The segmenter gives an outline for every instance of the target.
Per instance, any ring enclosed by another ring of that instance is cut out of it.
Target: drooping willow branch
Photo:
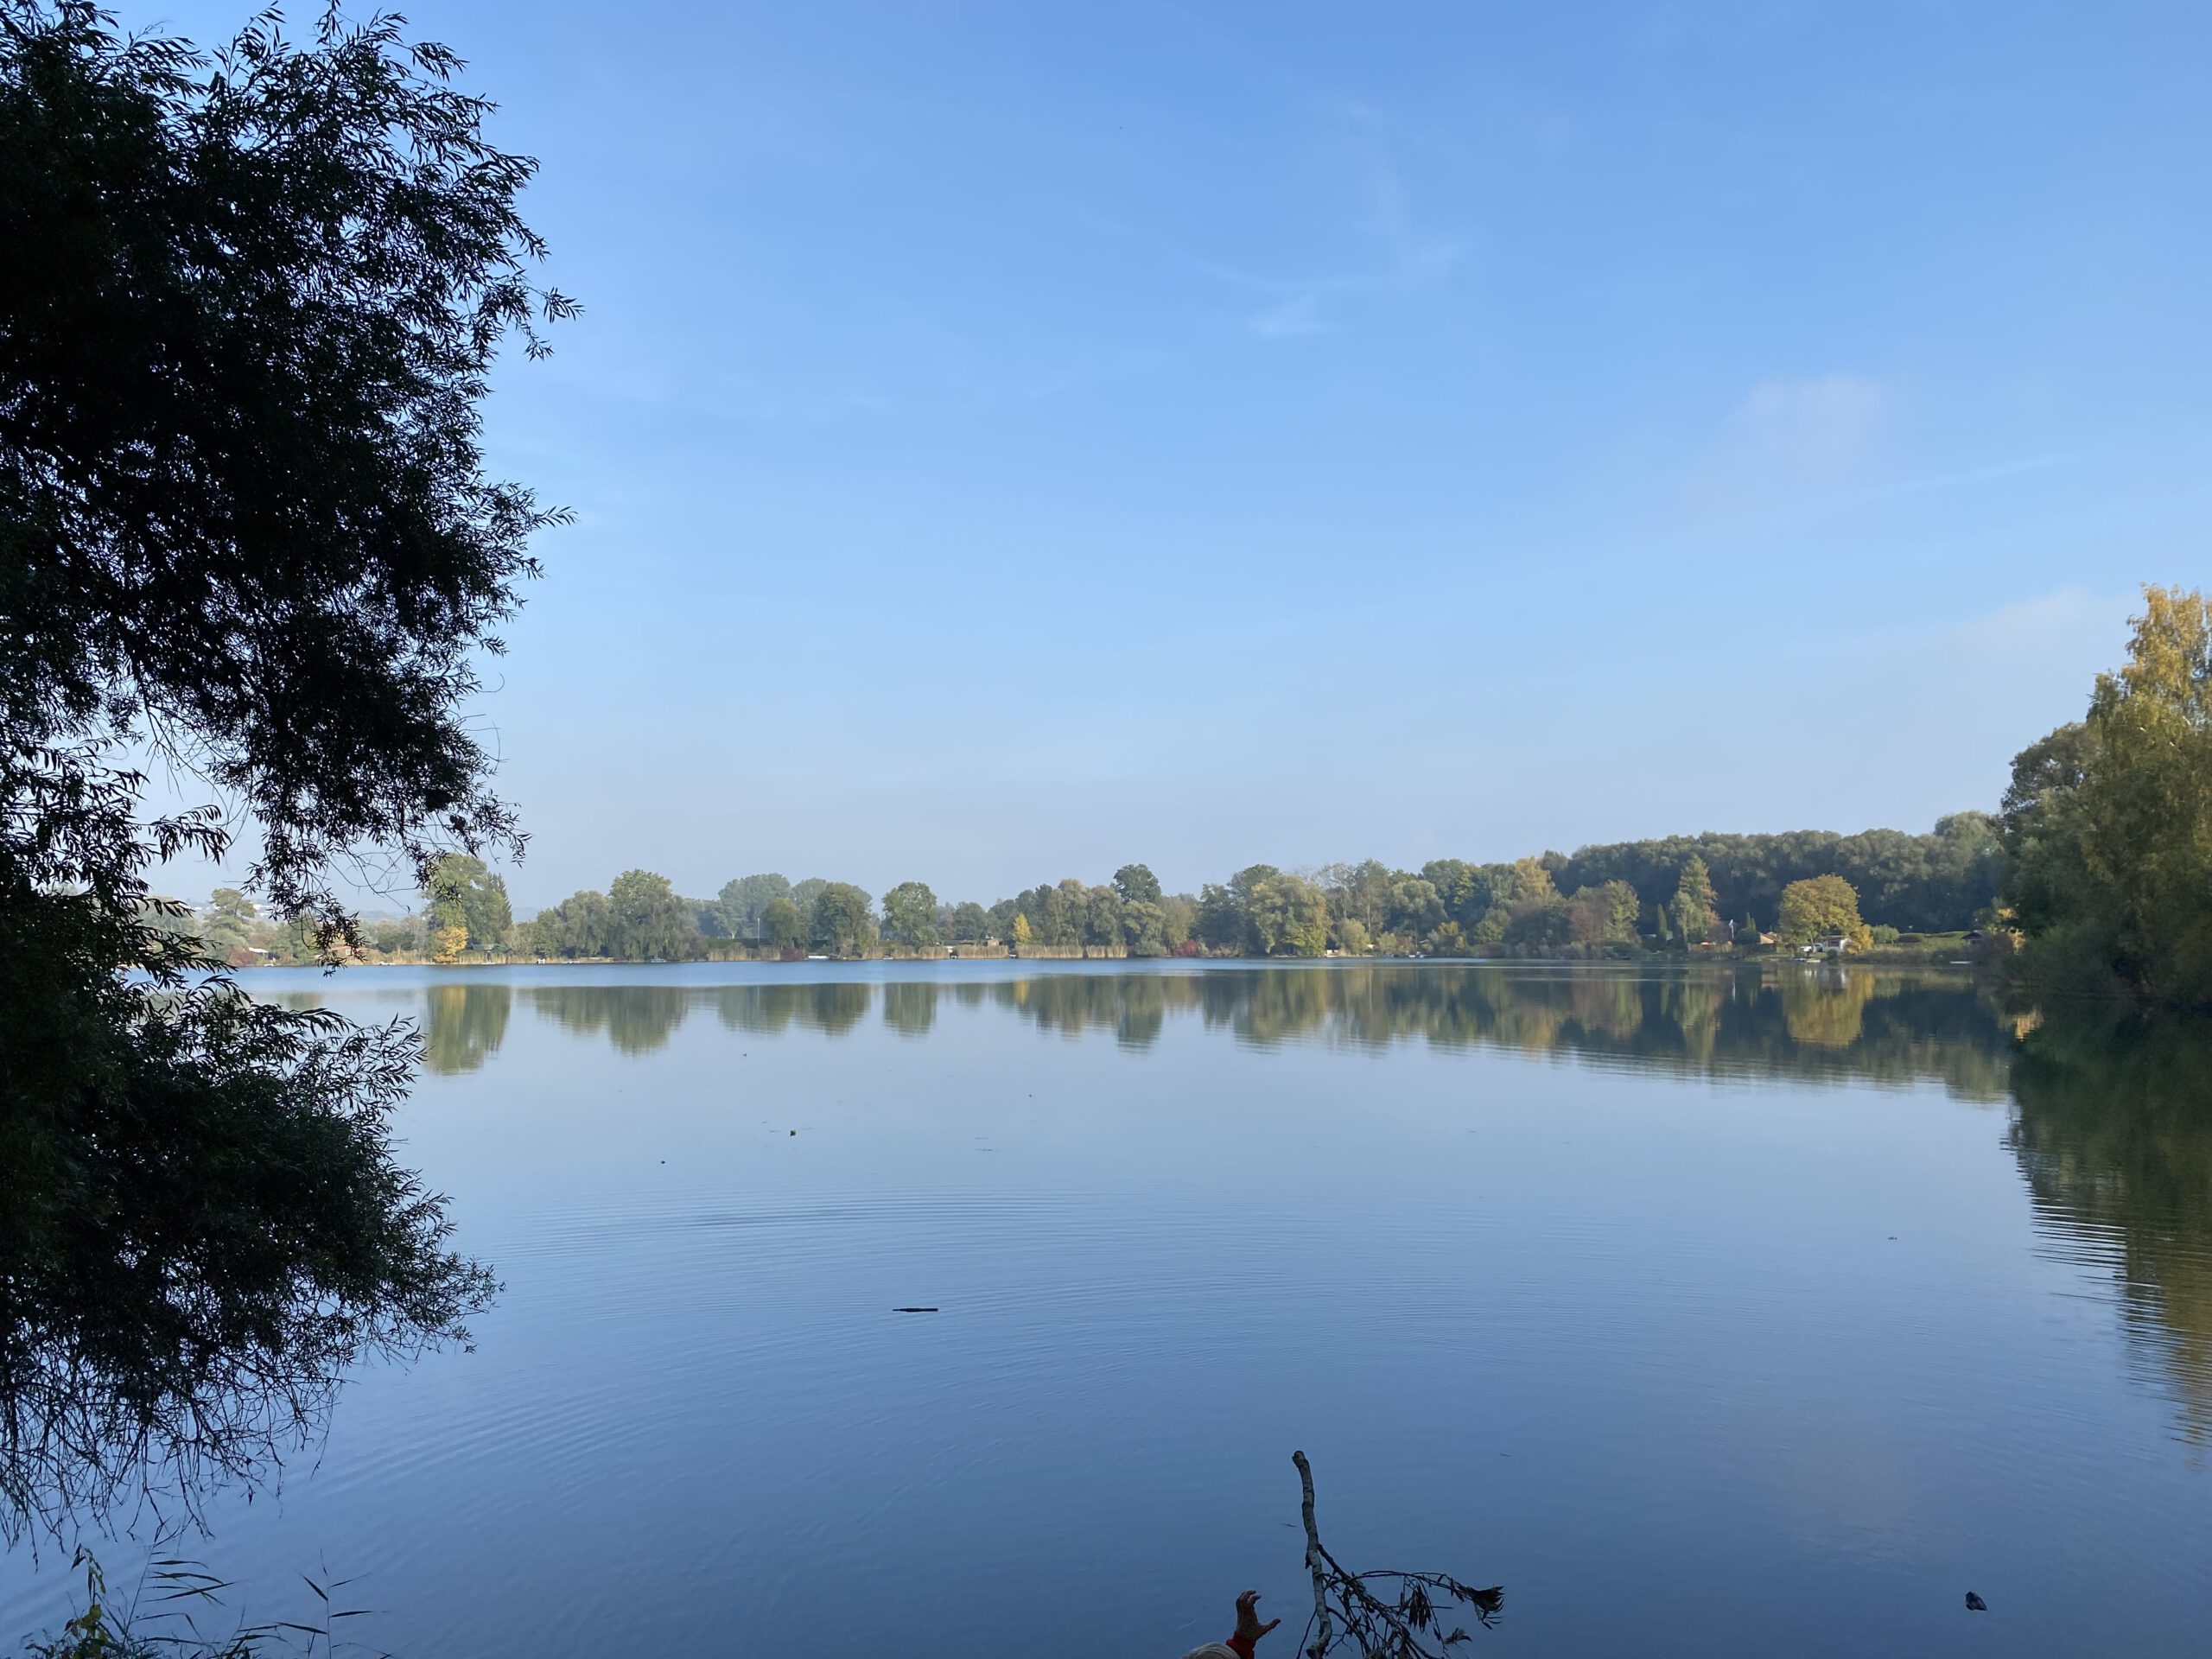
[[[1305,1659],[1325,1659],[1332,1653],[1357,1654],[1362,1659],[1442,1659],[1471,1637],[1463,1626],[1446,1627],[1439,1613],[1442,1605],[1457,1602],[1471,1609],[1476,1622],[1489,1629],[1501,1614],[1503,1586],[1476,1589],[1447,1574],[1383,1570],[1354,1573],[1344,1568],[1322,1543],[1316,1522],[1314,1485],[1310,1465],[1302,1450],[1293,1453],[1301,1482],[1301,1516],[1306,1541],[1306,1561],[1312,1580],[1314,1607],[1300,1643]]]

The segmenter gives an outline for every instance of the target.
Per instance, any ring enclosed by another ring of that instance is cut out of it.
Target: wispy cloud
[[[1248,298],[1248,307],[1236,314],[1238,327],[1255,339],[1285,342],[1333,332],[1351,320],[1360,306],[1412,294],[1445,283],[1465,262],[1474,241],[1465,231],[1441,226],[1430,217],[1397,160],[1386,122],[1376,111],[1347,99],[1319,98],[1314,148],[1318,185],[1306,239],[1329,251],[1306,270],[1274,269],[1177,244],[1130,222],[1088,211],[1079,215],[1096,228],[1146,245]]]
[[[1443,279],[1461,263],[1467,251],[1468,240],[1463,234],[1440,232],[1425,223],[1416,211],[1411,192],[1370,123],[1353,143],[1353,160],[1364,206],[1356,225],[1382,252],[1382,269],[1378,280],[1394,287],[1420,286]]]
[[[1889,401],[1883,385],[1864,374],[1840,372],[1806,378],[1767,380],[1756,386],[1726,418],[1718,436],[1694,464],[1682,488],[1684,506],[1693,525],[1709,527],[1789,515],[1846,493],[1859,481],[1876,447]]]
[[[1695,537],[1718,530],[1735,534],[1763,534],[1925,494],[2008,480],[2065,466],[2077,457],[2063,451],[2017,455],[1940,470],[1902,473],[1880,467],[1899,399],[1892,389],[1865,374],[1836,373],[1818,377],[1762,382],[1738,405],[1690,467],[1680,488],[1685,533]]]
[[[1470,240],[1465,234],[1437,229],[1420,211],[1412,189],[1389,151],[1380,117],[1366,106],[1339,100],[1330,107],[1323,152],[1338,201],[1332,239],[1350,245],[1357,257],[1350,268],[1333,275],[1307,278],[1261,279],[1278,297],[1246,321],[1249,330],[1262,338],[1284,340],[1329,331],[1338,313],[1363,300],[1414,292],[1445,282],[1466,257]]]
[[[1957,645],[1991,658],[2066,651],[2082,656],[2100,651],[2114,657],[2124,648],[2126,619],[2133,601],[2131,594],[2095,592],[2078,584],[2009,604],[1955,625],[1948,632]]]
[[[1290,165],[1306,173],[1306,200],[1286,224],[1262,224],[1272,249],[1293,242],[1313,251],[1294,265],[1272,251],[1267,259],[1246,257],[1220,244],[1206,247],[1161,232],[1158,226],[1083,202],[1055,202],[1055,213],[1089,233],[1112,238],[1230,292],[1231,326],[1257,340],[1293,341],[1335,332],[1357,321],[1361,310],[1440,287],[1464,265],[1478,241],[1466,228],[1439,220],[1400,158],[1408,150],[1429,156],[1435,148],[1400,134],[1376,110],[1317,91],[1300,99],[1304,153]]]

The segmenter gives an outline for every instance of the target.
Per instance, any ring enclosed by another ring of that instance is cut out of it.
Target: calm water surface
[[[1302,1591],[1293,1447],[1313,1457],[1331,1546],[1360,1565],[1431,1567],[1507,1588],[1506,1618],[1474,1654],[2201,1654],[2212,1649],[2212,1133],[2202,1051],[2018,1023],[1961,979],[1795,967],[1720,974],[1451,965],[1179,968],[810,965],[257,975],[256,992],[423,1026],[429,1070],[399,1123],[410,1158],[452,1197],[461,1248],[495,1264],[506,1287],[470,1352],[363,1375],[278,1491],[218,1498],[192,1551],[245,1586],[250,1614],[298,1612],[302,1572],[352,1576],[372,1643],[405,1656],[861,1653],[1166,1659],[1224,1631],[1230,1598],[1251,1585],[1292,1622],[1261,1651],[1291,1659]],[[67,1560],[16,1551],[0,1572],[0,1634],[54,1624]]]

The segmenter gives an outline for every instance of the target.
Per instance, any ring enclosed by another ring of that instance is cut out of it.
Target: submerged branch
[[[1503,1586],[1475,1588],[1447,1574],[1392,1571],[1349,1572],[1322,1543],[1316,1522],[1314,1486],[1310,1464],[1301,1450],[1293,1453],[1301,1482],[1301,1515],[1306,1542],[1306,1561],[1313,1587],[1314,1609],[1301,1649],[1306,1659],[1322,1659],[1342,1649],[1365,1659],[1444,1659],[1451,1649],[1471,1639],[1464,1627],[1445,1628],[1438,1616],[1440,1601],[1448,1599],[1471,1608],[1476,1622],[1489,1629],[1502,1611]],[[1344,1630],[1338,1635],[1334,1618],[1342,1614]]]
[[[1300,1474],[1301,1487],[1301,1517],[1306,1542],[1305,1559],[1312,1580],[1314,1611],[1309,1628],[1317,1632],[1313,1643],[1305,1650],[1315,1659],[1326,1653],[1333,1638],[1333,1628],[1326,1599],[1328,1582],[1328,1558],[1319,1539],[1316,1522],[1314,1487],[1310,1464],[1302,1450],[1294,1451],[1294,1462]]]

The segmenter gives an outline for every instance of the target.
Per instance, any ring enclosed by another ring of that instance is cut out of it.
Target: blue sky
[[[1253,861],[1492,857],[1674,830],[1927,826],[1942,810],[1995,803],[2012,752],[2082,707],[2094,671],[2118,659],[2139,583],[2206,577],[2212,220],[2204,213],[2212,10],[2194,4],[1048,5],[415,3],[412,28],[463,53],[505,143],[543,162],[526,210],[554,245],[550,275],[588,308],[547,363],[503,369],[486,430],[496,466],[570,506],[482,712],[536,839],[512,887],[526,907],[644,864],[696,893],[761,868],[982,898],[1142,858],[1179,888]],[[237,13],[199,5],[160,15],[207,39]]]

